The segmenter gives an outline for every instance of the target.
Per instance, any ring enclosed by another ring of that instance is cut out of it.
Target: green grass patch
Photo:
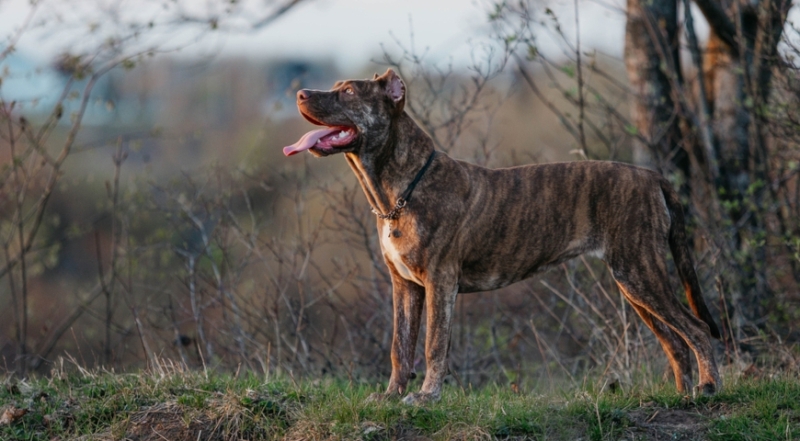
[[[327,379],[296,382],[287,379],[267,380],[257,377],[175,371],[165,374],[147,373],[115,375],[109,373],[66,375],[16,382],[8,379],[0,390],[0,412],[8,411],[15,415],[8,423],[0,425],[0,440],[102,439],[173,440],[294,439],[352,439],[375,440],[416,438],[438,440],[461,439],[505,439],[604,440],[631,439],[787,440],[800,439],[800,380],[786,375],[757,380],[730,380],[718,396],[693,400],[676,393],[671,383],[645,389],[635,387],[614,393],[578,387],[542,394],[532,391],[516,394],[506,387],[493,386],[467,391],[454,387],[446,387],[441,401],[423,406],[406,406],[396,399],[370,403],[367,396],[379,390],[376,386]]]

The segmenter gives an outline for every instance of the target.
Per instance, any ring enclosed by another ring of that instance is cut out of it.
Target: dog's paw
[[[400,385],[396,383],[390,382],[390,386],[386,390],[386,392],[382,393],[378,392],[370,394],[367,398],[366,402],[378,402],[385,401],[389,399],[400,398],[407,389],[407,385]]]
[[[694,387],[693,392],[693,398],[697,398],[701,396],[714,396],[717,392],[717,386],[713,383],[703,383],[705,384],[700,384]]]
[[[407,405],[422,405],[433,402],[437,401],[441,398],[438,394],[436,395],[428,393],[419,392],[417,393],[411,393],[403,398],[402,402]]]

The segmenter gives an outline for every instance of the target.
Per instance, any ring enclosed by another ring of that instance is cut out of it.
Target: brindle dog
[[[691,348],[698,362],[699,384],[694,390],[711,395],[722,387],[709,336],[719,337],[719,332],[703,300],[685,233],[684,216],[677,196],[668,181],[655,172],[620,163],[587,161],[489,169],[454,159],[435,151],[432,139],[404,111],[406,88],[400,77],[391,70],[370,80],[339,81],[330,91],[302,90],[297,93],[298,109],[308,121],[327,128],[310,132],[295,144],[284,149],[286,156],[306,150],[319,157],[343,152],[377,217],[377,226],[384,257],[393,281],[394,330],[391,354],[392,372],[385,396],[403,395],[413,374],[414,353],[424,304],[428,323],[425,341],[426,375],[420,392],[406,395],[404,403],[417,403],[438,399],[448,367],[447,354],[456,294],[496,289],[524,279],[543,269],[588,252],[601,257],[610,267],[619,289],[659,340],[669,360],[679,391],[688,392],[692,387]],[[679,302],[670,289],[666,257],[668,247],[672,253],[693,314]]]

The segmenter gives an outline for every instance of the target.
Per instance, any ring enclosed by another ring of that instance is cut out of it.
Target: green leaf
[[[527,57],[529,61],[535,60],[538,56],[539,52],[537,47],[533,45],[529,44],[528,47],[528,52]]]

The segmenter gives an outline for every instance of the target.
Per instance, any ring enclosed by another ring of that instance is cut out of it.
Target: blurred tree
[[[683,1],[684,18],[683,24],[697,77],[695,88],[683,80],[680,52],[680,25],[678,0],[628,0],[625,48],[625,61],[633,93],[631,100],[632,122],[640,136],[634,146],[637,157],[666,173],[679,172],[682,192],[691,214],[705,213],[722,227],[718,240],[732,268],[725,275],[729,283],[734,328],[741,333],[746,326],[762,327],[765,323],[765,305],[770,299],[770,288],[767,282],[765,230],[766,214],[762,209],[769,192],[770,141],[765,132],[768,125],[768,102],[772,88],[773,71],[782,67],[778,47],[791,3],[787,0],[760,0],[753,2],[730,0],[695,0],[711,28],[709,42],[702,55],[695,33],[690,1]],[[701,200],[711,205],[690,205]],[[692,188],[693,183],[707,188]]]

